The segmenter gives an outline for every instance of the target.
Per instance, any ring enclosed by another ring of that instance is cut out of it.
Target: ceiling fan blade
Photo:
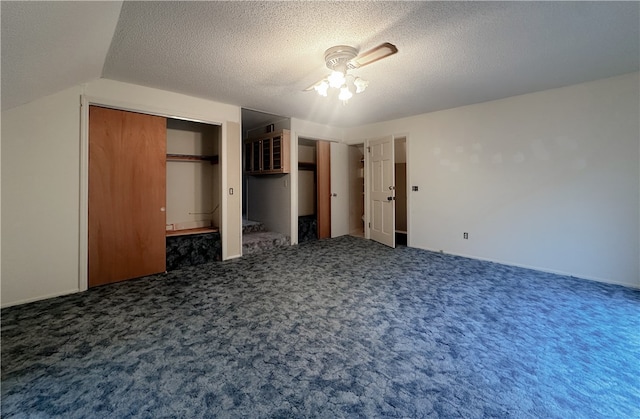
[[[323,77],[325,78],[320,79],[302,91],[309,91],[314,90],[314,88],[320,84],[323,81],[327,79],[327,76]]]
[[[348,63],[348,68],[352,69],[356,69],[367,65],[387,57],[394,54],[398,52],[397,47],[390,43],[386,42],[382,44],[359,55]]]

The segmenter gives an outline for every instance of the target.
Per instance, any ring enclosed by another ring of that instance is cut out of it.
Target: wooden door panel
[[[348,145],[331,141],[330,146],[331,200],[331,238],[349,234],[349,162],[348,158],[349,154]]]
[[[395,247],[395,202],[393,199],[395,195],[394,162],[394,140],[392,136],[370,141],[370,175],[369,179],[370,185],[370,220],[371,224],[370,229],[370,235],[371,239],[391,247]]]
[[[90,287],[166,271],[165,215],[166,189],[166,118],[91,106],[89,121],[89,253],[88,266]]]
[[[317,141],[316,145],[317,195],[317,233],[319,239],[327,238],[331,238],[331,185],[330,178],[331,174],[330,151],[330,143],[326,141]]]

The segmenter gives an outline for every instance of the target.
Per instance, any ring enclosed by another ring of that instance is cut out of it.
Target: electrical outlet
[[[468,239],[468,234],[469,233],[465,232],[463,234],[463,239]]]

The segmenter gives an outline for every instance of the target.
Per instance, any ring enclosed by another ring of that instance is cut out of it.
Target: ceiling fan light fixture
[[[368,87],[369,83],[369,82],[359,77],[356,77],[354,81],[354,85],[356,88],[356,93],[360,93],[364,91]]]
[[[330,75],[305,89],[305,91],[315,90],[319,95],[324,97],[328,96],[329,88],[339,89],[338,99],[345,103],[354,95],[349,88],[352,82],[356,93],[361,93],[368,87],[369,82],[358,77],[348,73],[349,70],[354,70],[399,52],[394,44],[384,43],[364,53],[358,55],[359,50],[351,46],[341,45],[335,46],[330,48],[325,51],[325,64],[331,71]],[[349,76],[349,82],[346,81]]]
[[[347,66],[350,61],[357,57],[358,51],[356,48],[350,46],[342,45],[338,45],[330,48],[325,51],[325,64],[330,70],[346,72]]]
[[[345,105],[348,101],[353,95],[353,94],[345,84],[340,90],[339,97],[338,95],[339,100],[343,101]]]
[[[338,71],[333,70],[329,76],[327,80],[330,87],[336,88],[340,88],[345,84],[346,80],[345,73]]]
[[[314,88],[319,95],[325,97],[327,96],[329,87],[330,87],[329,83],[324,80],[317,84]]]

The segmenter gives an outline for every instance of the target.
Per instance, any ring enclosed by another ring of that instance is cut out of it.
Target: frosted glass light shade
[[[319,95],[326,97],[329,87],[329,83],[325,81],[322,81],[322,82],[314,87],[314,88]]]
[[[356,88],[356,93],[360,93],[362,92],[368,87],[369,83],[369,82],[358,77],[354,80],[354,84]]]
[[[353,95],[349,89],[346,86],[341,88],[338,98],[344,102],[347,102]]]
[[[333,71],[328,78],[329,85],[334,88],[339,88],[343,86],[346,81],[345,74],[341,72],[337,71]]]

